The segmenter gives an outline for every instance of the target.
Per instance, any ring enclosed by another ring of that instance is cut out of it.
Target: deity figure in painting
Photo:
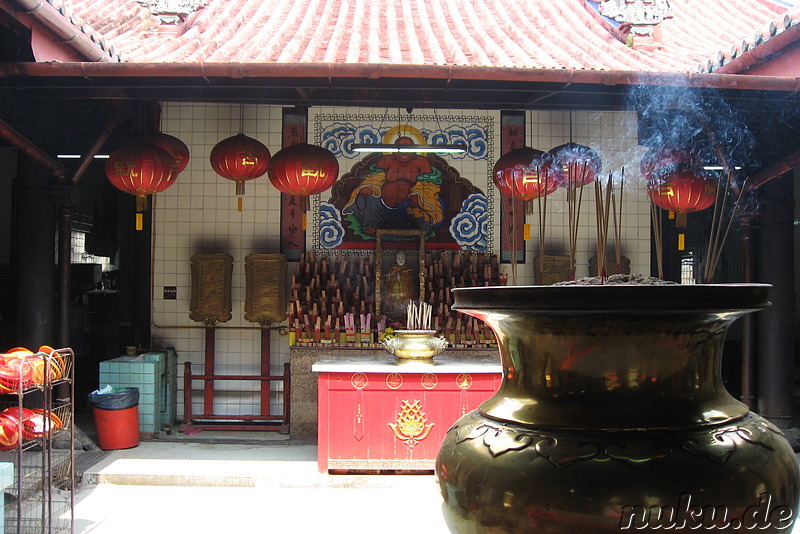
[[[439,198],[442,182],[440,170],[431,166],[429,159],[413,152],[400,152],[382,156],[351,195],[342,212],[356,234],[366,239],[372,239],[378,229],[422,229],[427,233],[442,221],[444,216],[442,203]],[[414,140],[402,135],[394,143],[400,145],[412,145]]]

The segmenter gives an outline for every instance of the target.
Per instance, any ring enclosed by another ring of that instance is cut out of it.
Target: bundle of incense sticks
[[[407,309],[407,319],[406,328],[409,330],[430,330],[432,309],[431,305],[425,302],[409,301]]]

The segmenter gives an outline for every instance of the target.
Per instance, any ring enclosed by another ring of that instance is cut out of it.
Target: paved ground
[[[441,515],[441,499],[434,475],[336,475],[318,474],[316,466],[316,447],[311,446],[144,442],[133,449],[114,451],[84,472],[82,486],[76,494],[75,534],[119,534],[148,532],[163,533],[171,531],[193,533],[251,532],[307,533],[332,532],[398,534],[444,534],[448,532]]]
[[[324,532],[399,534],[448,534],[441,512],[442,500],[433,474],[409,475],[333,475],[317,473],[315,446],[289,443],[286,437],[266,432],[259,441],[253,441],[253,433],[207,432],[189,436],[182,434],[162,435],[160,440],[143,442],[135,448],[109,452],[96,451],[79,454],[77,463],[83,480],[76,494],[75,534],[182,533],[283,533],[300,534]],[[794,525],[790,534],[800,534],[800,526]],[[82,425],[91,438],[93,429]]]

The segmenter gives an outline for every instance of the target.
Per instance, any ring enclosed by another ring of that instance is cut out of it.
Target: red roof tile
[[[783,48],[800,39],[800,5],[789,10],[758,28],[752,28],[738,39],[728,43],[727,47],[722,48],[700,64],[700,72],[733,73],[739,73],[755,66],[762,60],[766,60],[775,50]],[[745,57],[749,51],[751,57]]]
[[[777,18],[776,10],[758,0],[670,0],[674,17],[661,22],[659,48],[652,50],[633,50],[614,37],[585,0],[210,0],[207,6],[188,16],[179,35],[158,30],[159,20],[134,0],[68,0],[64,2],[111,42],[127,62],[226,63],[330,63],[421,64],[498,67],[693,72],[701,62],[730,47],[733,36],[753,35],[755,29]]]

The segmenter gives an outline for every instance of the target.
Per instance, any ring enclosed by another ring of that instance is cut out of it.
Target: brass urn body
[[[487,321],[497,336],[503,368],[502,385],[494,396],[456,422],[446,436],[435,464],[447,523],[452,533],[499,533],[596,534],[631,530],[685,532],[716,527],[742,528],[754,523],[758,532],[785,532],[797,515],[800,486],[797,458],[780,430],[733,398],[724,388],[721,375],[722,347],[728,327],[739,316],[767,307],[767,285],[751,284],[705,285],[626,285],[463,288],[454,290],[455,309]]]

